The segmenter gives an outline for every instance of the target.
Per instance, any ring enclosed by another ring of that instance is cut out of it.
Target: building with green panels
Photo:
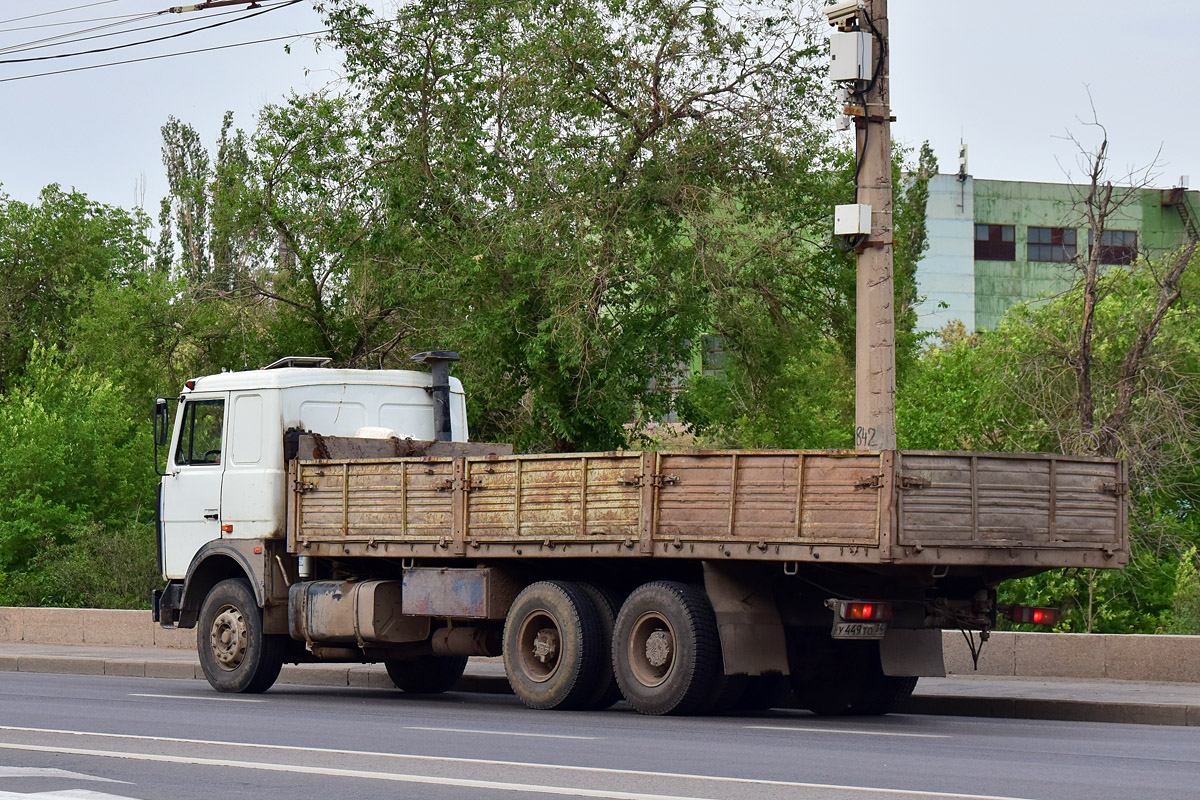
[[[1070,287],[1076,278],[1075,266],[1094,244],[1090,242],[1081,202],[1088,187],[1069,184],[979,180],[969,175],[950,175],[932,177],[926,219],[930,245],[917,270],[918,294],[924,299],[917,308],[920,330],[937,331],[956,318],[970,330],[995,329],[1007,310],[1020,302],[1047,298]],[[1132,189],[1133,195],[1109,220],[1101,243],[1101,263],[1115,266],[1131,264],[1137,257],[1156,257],[1179,248],[1189,235],[1196,236],[1200,212],[1200,192],[1179,189]]]

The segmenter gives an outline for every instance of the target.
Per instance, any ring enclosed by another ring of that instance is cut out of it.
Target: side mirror
[[[167,444],[169,435],[170,426],[168,406],[168,401],[164,398],[157,398],[155,402],[155,408],[153,424],[154,430],[154,439],[156,447],[161,447]]]
[[[153,419],[154,461],[155,472],[161,477],[166,475],[159,467],[159,449],[168,443],[170,432],[170,424],[168,400],[164,398],[156,398]]]

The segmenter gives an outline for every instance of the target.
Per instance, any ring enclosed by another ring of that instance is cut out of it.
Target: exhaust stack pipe
[[[430,364],[433,378],[431,389],[433,404],[435,441],[450,441],[452,437],[451,426],[449,370],[450,363],[460,360],[460,354],[450,351],[428,351],[411,356],[410,361]]]

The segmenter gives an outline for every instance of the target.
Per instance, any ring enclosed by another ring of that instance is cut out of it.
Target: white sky
[[[1195,0],[1158,0],[1152,3],[1082,0],[980,2],[976,0],[893,0],[889,5],[894,140],[915,147],[927,138],[933,146],[942,172],[956,172],[959,138],[968,144],[968,172],[983,179],[1065,182],[1064,168],[1079,177],[1076,146],[1061,139],[1069,130],[1090,147],[1100,143],[1100,133],[1080,122],[1092,120],[1089,91],[1099,120],[1108,129],[1111,175],[1116,178],[1158,159],[1158,187],[1176,186],[1181,175],[1190,175],[1193,189],[1200,183],[1200,151],[1197,147],[1200,113],[1197,72],[1200,67],[1200,3]]]
[[[891,0],[892,97],[895,140],[915,147],[929,138],[946,173],[956,170],[959,137],[969,144],[969,171],[979,178],[1059,182],[1065,178],[1061,167],[1075,168],[1073,145],[1058,139],[1070,128],[1090,143],[1096,137],[1078,121],[1090,117],[1088,86],[1100,119],[1108,126],[1115,174],[1151,161],[1161,145],[1159,186],[1174,185],[1182,173],[1200,185],[1200,150],[1195,146],[1200,116],[1196,86],[1200,1],[1170,0],[1141,4],[1108,0],[980,2],[976,0]],[[160,128],[170,113],[195,126],[210,146],[215,142],[223,112],[232,108],[238,126],[252,130],[256,109],[289,91],[320,88],[335,77],[338,57],[327,49],[316,53],[310,39],[297,40],[288,56],[279,42],[26,80],[3,79],[43,71],[318,30],[322,22],[307,2],[179,39],[97,55],[27,64],[0,64],[0,183],[7,195],[32,201],[42,186],[54,182],[75,187],[102,202],[131,206],[137,203],[139,180],[145,178],[145,208],[153,217],[166,186],[160,159]],[[73,27],[12,30],[22,26],[159,11],[181,0],[113,0],[71,12],[17,21],[11,19],[93,2],[97,0],[0,0],[0,50],[69,30]],[[133,24],[144,25],[188,19],[187,23],[67,46],[78,50],[168,34],[202,24],[201,14],[160,16]],[[0,54],[0,60],[61,52],[62,48]],[[209,23],[236,18],[207,16]]]

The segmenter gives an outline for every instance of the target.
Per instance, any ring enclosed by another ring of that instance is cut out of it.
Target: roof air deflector
[[[322,368],[327,367],[333,359],[326,357],[302,356],[288,356],[280,359],[262,368],[263,369],[298,368]]]

